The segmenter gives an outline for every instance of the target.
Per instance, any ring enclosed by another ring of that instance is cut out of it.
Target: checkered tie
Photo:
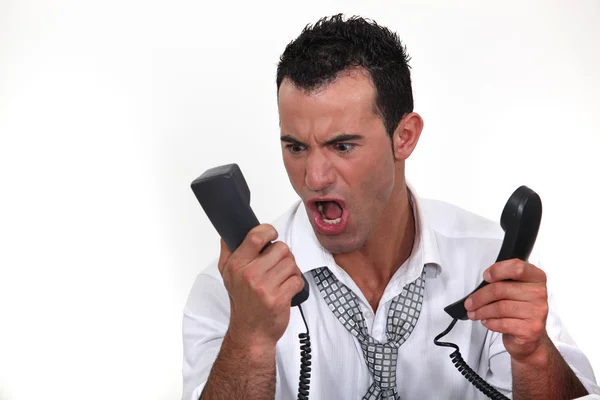
[[[392,300],[388,315],[386,331],[388,342],[383,344],[374,339],[369,333],[362,313],[356,295],[335,277],[327,267],[313,269],[313,275],[321,294],[334,314],[347,330],[359,340],[368,368],[373,377],[373,383],[361,400],[400,400],[400,396],[397,392],[396,383],[396,372],[398,349],[408,338],[416,325],[420,313],[423,300],[425,273],[425,269],[419,278],[403,288],[402,292]]]

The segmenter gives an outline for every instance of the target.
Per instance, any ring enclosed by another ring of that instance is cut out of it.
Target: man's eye
[[[336,150],[342,153],[348,153],[354,149],[354,145],[350,143],[336,143],[334,147]]]
[[[297,144],[289,144],[285,146],[290,152],[294,154],[298,154],[304,150],[304,146]]]

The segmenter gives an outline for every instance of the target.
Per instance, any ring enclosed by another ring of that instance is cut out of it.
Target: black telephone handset
[[[541,222],[542,210],[541,200],[538,194],[526,186],[520,186],[511,196],[507,202],[502,213],[500,223],[505,235],[496,262],[516,258],[527,261],[535,243]],[[434,339],[434,343],[439,346],[455,348],[455,351],[450,356],[455,366],[466,379],[491,399],[499,400],[509,399],[486,382],[469,367],[460,354],[459,347],[452,343],[438,341],[451,331],[458,319],[467,320],[467,313],[464,306],[465,300],[473,293],[490,283],[483,281],[480,285],[468,295],[443,309],[453,318],[448,328]]]
[[[192,182],[191,188],[211,222],[230,250],[235,251],[243,241],[250,230],[259,225],[259,221],[250,206],[250,191],[238,164],[227,164],[207,170],[199,177]],[[311,348],[308,326],[304,317],[301,305],[309,296],[309,287],[306,279],[303,275],[304,283],[304,288],[292,298],[291,306],[298,306],[306,328],[306,333],[300,333],[299,337],[301,345],[301,368],[298,395],[298,400],[308,400],[310,382]],[[261,253],[272,243],[268,242],[261,251]]]
[[[498,256],[495,262],[516,258],[527,261],[535,243],[540,226],[542,211],[542,206],[540,197],[532,190],[525,186],[521,186],[515,191],[506,204],[502,213],[500,221],[501,226],[505,233],[502,245]],[[467,320],[467,312],[464,306],[465,300],[473,293],[489,283],[483,280],[482,283],[468,295],[443,309],[452,317],[463,320]]]
[[[199,177],[192,182],[191,188],[214,227],[232,252],[236,250],[243,241],[250,230],[259,225],[259,221],[250,206],[250,191],[238,164],[229,164],[207,170]],[[291,303],[292,306],[297,306],[305,301],[309,296],[309,287],[306,279],[303,275],[304,285],[303,289],[294,296]],[[261,251],[265,250],[271,243],[270,241]]]

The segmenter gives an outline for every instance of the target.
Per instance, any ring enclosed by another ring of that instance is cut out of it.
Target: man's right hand
[[[291,299],[304,287],[304,281],[289,247],[284,242],[276,242],[269,246],[264,252],[260,253],[266,244],[276,239],[278,234],[274,227],[268,224],[261,224],[250,231],[240,246],[232,253],[222,239],[221,250],[218,266],[230,298],[230,324],[227,335],[238,345],[250,344],[260,347],[274,347],[285,331],[289,322]]]

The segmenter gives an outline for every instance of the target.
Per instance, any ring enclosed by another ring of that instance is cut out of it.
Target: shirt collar
[[[411,257],[418,255],[422,266],[429,266],[433,272],[433,276],[437,277],[441,272],[442,267],[441,262],[441,258],[435,233],[432,228],[428,220],[429,216],[424,208],[423,202],[411,183],[407,180],[406,184],[410,194],[411,202],[416,218],[416,240]]]
[[[406,182],[416,217],[416,238],[411,255],[405,263],[408,267],[399,274],[404,275],[407,283],[419,277],[424,267],[429,266],[427,270],[428,277],[437,277],[441,271],[441,260],[435,235],[427,222],[427,216],[424,212],[422,202],[411,183]],[[289,246],[302,273],[306,273],[313,269],[323,267],[337,267],[333,255],[320,244],[309,221],[303,202],[299,201],[290,227]]]

